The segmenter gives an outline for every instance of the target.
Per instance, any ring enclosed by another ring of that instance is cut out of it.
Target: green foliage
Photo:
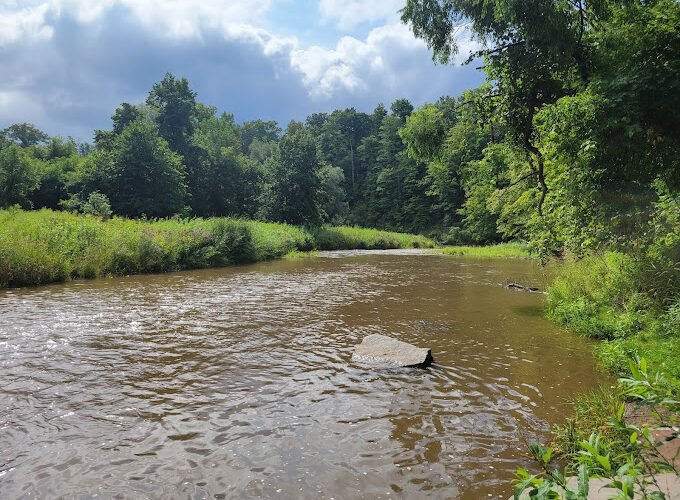
[[[254,216],[257,209],[257,199],[260,193],[264,174],[261,166],[240,153],[241,147],[238,128],[234,122],[233,116],[225,113],[218,117],[211,115],[201,120],[193,137],[193,151],[191,168],[188,174],[189,190],[192,196],[190,201],[193,213],[198,216]]]
[[[280,141],[278,150],[272,159],[270,167],[271,177],[271,187],[268,211],[268,215],[273,220],[298,225],[313,225],[319,223],[321,216],[319,201],[320,184],[319,173],[322,166],[314,139],[300,124],[291,123],[286,133]]]
[[[14,124],[1,131],[0,132],[0,136],[9,142],[17,144],[23,148],[25,148],[47,142],[49,136],[35,127],[34,125],[27,123],[23,123],[19,124]]]
[[[30,195],[39,185],[39,175],[35,160],[32,159],[27,152],[17,145],[12,144],[7,147],[0,150],[0,208],[8,207],[17,204],[28,209],[31,205],[30,200]]]
[[[669,214],[665,210],[676,203],[665,199],[653,219],[655,223],[650,235],[653,243],[646,245],[637,253],[608,252],[568,263],[559,268],[558,276],[549,290],[549,314],[551,318],[589,337],[609,340],[596,346],[596,354],[611,371],[620,373],[626,369],[626,359],[632,355],[643,356],[665,371],[673,383],[680,387],[680,313],[680,268],[677,260],[679,240],[676,235],[680,228],[667,226],[666,222],[675,220],[676,214],[674,208]]]
[[[83,159],[79,156],[58,157],[48,161],[36,161],[40,186],[30,194],[30,202],[34,208],[50,208],[55,211],[60,208],[60,201],[69,198],[70,194],[72,190],[78,190],[79,175],[81,168]]]
[[[314,238],[316,247],[320,250],[338,250],[361,249],[371,250],[376,249],[409,248],[430,248],[435,245],[432,241],[422,236],[414,236],[414,235],[347,226],[335,227],[325,226],[309,230]]]
[[[444,120],[441,112],[433,105],[426,105],[413,112],[406,120],[406,125],[399,130],[399,135],[406,146],[406,153],[413,159],[417,161],[431,161],[437,157],[448,132],[448,123]]]
[[[106,196],[95,191],[90,194],[86,202],[81,205],[81,209],[84,214],[89,215],[98,216],[105,220],[109,218],[112,213],[109,200]]]
[[[654,305],[651,299],[636,278],[639,273],[639,264],[630,257],[620,253],[610,252],[603,255],[572,262],[560,268],[558,276],[549,290],[549,315],[555,320],[566,325],[587,336],[602,339],[614,339],[635,335],[649,327],[652,317],[648,314]]]
[[[507,144],[489,144],[480,154],[481,159],[464,163],[463,172],[466,199],[461,210],[464,225],[469,233],[471,241],[483,243],[496,241],[502,237],[508,239],[525,236],[524,229],[535,207],[525,194],[526,190],[521,183],[527,169],[526,156],[520,149]]]
[[[342,224],[348,211],[349,205],[346,201],[346,194],[343,185],[345,179],[344,174],[341,168],[323,164],[318,173],[319,183],[319,201],[321,212],[321,221],[333,224]]]
[[[85,167],[85,185],[87,192],[98,191],[106,195],[110,200],[114,213],[131,217],[139,217],[143,215],[150,217],[166,217],[183,212],[187,199],[186,173],[180,156],[170,150],[166,141],[159,136],[155,125],[144,121],[136,121],[129,125],[114,139],[111,151],[96,151],[88,157]]]
[[[176,79],[171,73],[166,73],[162,81],[154,85],[147,98],[146,104],[157,111],[156,122],[160,136],[166,140],[171,150],[180,154],[186,158],[189,151],[189,139],[194,130],[198,113],[196,98],[196,93],[190,89],[187,78]]]
[[[437,252],[445,255],[462,256],[477,258],[500,258],[517,257],[526,258],[531,256],[530,250],[527,244],[519,242],[508,242],[487,246],[459,246],[445,247]]]
[[[240,138],[244,152],[252,153],[253,144],[257,141],[259,143],[277,143],[281,135],[281,130],[275,121],[265,121],[259,120],[247,121],[243,123],[239,130]]]

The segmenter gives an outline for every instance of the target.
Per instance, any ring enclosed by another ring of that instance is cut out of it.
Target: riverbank
[[[507,242],[493,245],[483,246],[448,246],[434,251],[438,253],[445,255],[461,256],[479,258],[504,258],[508,257],[527,258],[532,257],[528,245],[521,242]]]
[[[531,450],[543,471],[533,476],[523,470],[518,471],[518,490],[553,492],[564,496],[567,486],[565,476],[578,476],[583,485],[589,477],[601,478],[622,497],[640,496],[662,478],[659,472],[670,472],[669,478],[676,478],[672,498],[677,494],[677,478],[680,468],[680,433],[676,430],[680,419],[680,301],[680,271],[678,267],[677,242],[669,245],[657,245],[631,255],[613,251],[595,253],[579,260],[568,258],[556,269],[556,277],[549,289],[547,314],[550,319],[594,341],[594,353],[605,369],[620,377],[615,387],[608,384],[595,391],[586,392],[574,400],[573,415],[563,425],[556,427],[550,447],[532,445]],[[551,460],[554,455],[564,457],[567,466],[564,471],[557,470]],[[571,484],[574,495],[577,488]]]
[[[556,269],[557,275],[548,292],[548,316],[554,321],[588,338],[596,340],[595,354],[605,367],[614,374],[621,376],[630,374],[629,361],[633,357],[645,358],[651,368],[663,373],[675,390],[676,394],[680,394],[680,287],[680,272],[674,259],[642,257],[634,258],[618,252],[608,252],[601,255],[595,255],[579,260],[567,260]]]
[[[41,285],[62,282],[72,279],[89,279],[103,276],[154,273],[224,266],[275,259],[295,251],[359,249],[425,248],[434,247],[434,242],[422,236],[351,227],[323,227],[308,229],[283,224],[226,218],[204,219],[180,219],[150,221],[115,218],[105,221],[99,218],[49,210],[25,211],[12,209],[0,211],[0,288]]]

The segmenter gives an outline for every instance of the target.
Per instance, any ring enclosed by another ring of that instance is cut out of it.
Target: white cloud
[[[433,70],[429,52],[424,42],[415,38],[407,26],[397,23],[372,29],[364,42],[351,36],[340,39],[335,48],[328,50],[318,46],[296,49],[291,52],[291,66],[301,73],[304,85],[308,88],[311,96],[320,99],[328,99],[339,93],[348,92],[353,95],[370,89],[379,88],[393,92],[398,89],[407,90],[407,86]],[[475,44],[462,35],[459,39],[460,52],[455,62],[459,63],[466,59]]]
[[[258,26],[276,0],[221,0],[198,2],[194,0],[34,0],[33,6],[11,11],[1,18],[0,45],[17,42],[27,36],[48,38],[54,33],[50,21],[67,14],[86,24],[105,22],[107,13],[115,7],[123,7],[149,32],[157,36],[175,39],[201,39],[206,34],[220,33],[225,39],[253,44],[260,47],[265,56],[276,57],[276,64],[287,64],[300,75],[311,96],[317,98],[329,98],[339,92],[358,93],[377,83],[382,87],[393,88],[412,68],[403,63],[407,60],[420,60],[418,67],[431,64],[425,44],[414,37],[408,27],[399,22],[396,11],[402,6],[403,0],[320,0],[319,6],[323,19],[336,21],[339,27],[350,27],[362,22],[390,19],[382,26],[372,29],[364,41],[350,36],[342,37],[332,49],[316,46],[303,47],[295,37],[282,37]],[[468,54],[462,50],[463,58]]]
[[[156,29],[167,36],[182,37],[200,36],[202,29],[214,29],[225,26],[232,26],[256,23],[270,8],[271,0],[243,0],[239,1],[231,0],[207,1],[183,0],[116,0],[122,5],[130,9],[143,24],[151,28]],[[83,2],[88,0],[77,0]]]
[[[10,9],[11,5],[5,6],[0,6],[0,47],[14,43],[20,40],[33,39],[49,39],[53,34],[53,29],[47,25],[45,20],[49,9],[48,4],[43,4],[16,9]]]
[[[365,22],[393,21],[398,16],[398,12],[404,5],[404,0],[321,0],[319,4],[319,9],[323,20],[335,22],[340,29],[351,29]]]
[[[422,44],[414,38],[405,26],[399,24],[372,29],[365,42],[349,36],[339,39],[335,49],[327,50],[317,46],[295,50],[291,54],[291,65],[303,75],[303,82],[312,96],[326,98],[330,97],[337,92],[347,91],[353,93],[366,89],[369,83],[378,76],[389,79],[395,68],[391,68],[385,59],[392,53],[404,54],[422,48]]]
[[[104,19],[106,13],[115,7],[122,7],[130,11],[136,20],[148,29],[164,36],[174,38],[200,37],[203,30],[257,23],[269,10],[272,0],[217,0],[209,1],[181,0],[30,0],[21,6],[14,2],[8,1],[0,10],[0,45],[16,42],[27,36],[35,36],[47,38],[53,33],[49,17],[56,18],[68,14],[83,23],[92,23]]]

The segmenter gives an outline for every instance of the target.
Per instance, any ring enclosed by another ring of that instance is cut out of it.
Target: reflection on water
[[[498,284],[513,281],[543,287],[540,268],[523,260],[478,261],[409,252],[333,252],[319,258],[272,262],[243,267],[92,281],[0,293],[0,498],[203,498],[264,497],[301,498],[508,497],[513,470],[526,463],[524,441],[539,438],[568,411],[567,398],[596,384],[598,375],[588,348],[542,318],[543,295],[508,291]],[[399,369],[372,371],[350,363],[353,346],[369,333],[380,333],[432,349],[436,364],[427,370]]]

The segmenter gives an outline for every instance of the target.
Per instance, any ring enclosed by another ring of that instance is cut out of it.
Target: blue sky
[[[405,97],[417,105],[479,85],[484,77],[472,66],[460,66],[475,45],[462,37],[458,61],[453,66],[435,66],[424,42],[415,39],[407,27],[401,24],[397,12],[405,0],[24,0],[0,0],[0,67],[4,68],[0,80],[0,128],[16,122],[30,122],[52,135],[70,135],[80,140],[90,140],[94,128],[110,128],[110,116],[120,102],[142,102],[152,85],[168,72],[188,78],[200,101],[217,106],[219,110],[233,113],[238,121],[260,118],[274,119],[284,125],[292,119],[304,119],[309,113],[351,107],[370,112],[380,101],[388,105],[396,98]]]

